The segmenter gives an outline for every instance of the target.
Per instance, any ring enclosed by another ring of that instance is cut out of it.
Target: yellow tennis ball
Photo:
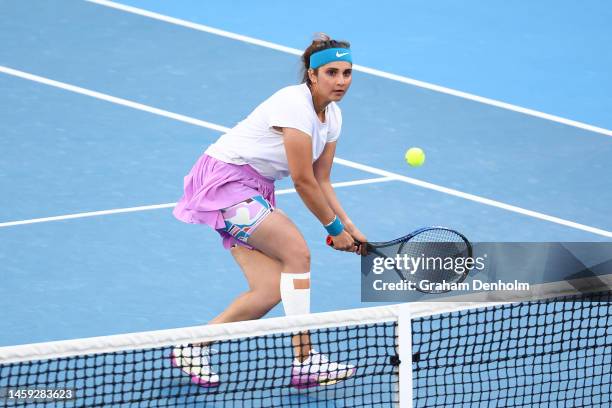
[[[424,164],[425,158],[425,154],[421,148],[416,147],[412,147],[406,151],[405,159],[408,164],[413,167],[418,167]]]

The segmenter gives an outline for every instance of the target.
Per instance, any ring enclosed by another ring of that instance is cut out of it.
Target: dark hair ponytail
[[[331,39],[326,33],[317,33],[309,47],[307,47],[302,56],[303,67],[302,68],[302,83],[306,83],[310,87],[311,82],[308,76],[308,71],[310,67],[310,57],[313,53],[330,48],[350,48],[350,43],[345,41],[339,41]],[[316,74],[318,68],[314,70]]]

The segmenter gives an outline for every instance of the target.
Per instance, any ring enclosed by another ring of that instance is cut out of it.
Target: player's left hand
[[[355,253],[362,255],[367,255],[367,249],[365,243],[367,242],[367,238],[354,224],[350,223],[344,226],[346,230],[356,241],[361,243],[362,245],[356,246]]]

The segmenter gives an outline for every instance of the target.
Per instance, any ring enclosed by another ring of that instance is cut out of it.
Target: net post
[[[412,408],[413,404],[413,389],[412,356],[412,333],[410,303],[403,303],[398,309],[398,331],[397,342],[398,354],[400,359],[399,370],[399,408]]]

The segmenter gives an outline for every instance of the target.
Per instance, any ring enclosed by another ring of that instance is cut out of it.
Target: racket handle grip
[[[326,239],[326,244],[329,246],[333,248],[334,247],[332,235],[328,235]],[[354,244],[356,247],[360,247],[361,245],[361,243],[357,241],[356,240]]]

